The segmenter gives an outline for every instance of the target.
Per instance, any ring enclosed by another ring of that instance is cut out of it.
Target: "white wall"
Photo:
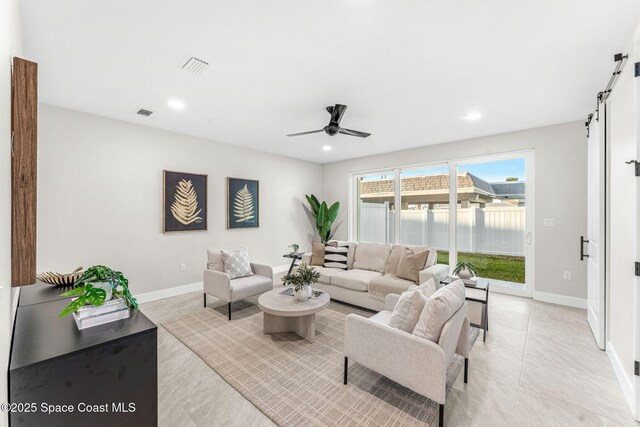
[[[133,294],[140,294],[201,281],[206,261],[206,249],[246,246],[253,261],[277,265],[286,264],[281,255],[287,252],[289,244],[296,242],[308,249],[314,229],[304,210],[306,193],[322,194],[322,167],[317,164],[159,130],[46,105],[40,105],[38,187],[38,270],[70,271],[76,267],[104,264],[120,270],[128,277]],[[162,234],[162,169],[208,174],[208,232]],[[258,229],[226,231],[226,180],[227,176],[260,180],[260,225]],[[180,263],[186,264],[187,272],[179,272]]]
[[[579,236],[586,233],[586,132],[582,122],[569,123],[449,143],[429,146],[339,162],[324,165],[324,179],[325,199],[330,202],[340,201],[344,206],[338,219],[344,222],[335,237],[342,239],[348,238],[347,217],[349,172],[440,162],[459,158],[494,154],[527,149],[535,149],[535,243],[535,291],[560,295],[563,302],[582,306],[586,297],[586,264],[579,261]],[[556,218],[556,228],[546,228],[542,226],[544,218]],[[564,270],[572,271],[573,281],[562,280]],[[544,294],[537,294],[541,299]]]
[[[11,162],[10,146],[11,124],[11,75],[10,60],[12,56],[20,56],[22,47],[21,27],[17,0],[0,1],[0,207],[0,266],[0,403],[7,401],[7,369],[13,316],[12,301],[12,291],[10,286],[11,272],[10,264],[11,240],[11,196],[10,192]],[[6,425],[7,421],[6,414],[0,413],[0,426]]]

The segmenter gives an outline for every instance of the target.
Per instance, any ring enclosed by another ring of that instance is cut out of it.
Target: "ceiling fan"
[[[338,133],[357,137],[365,138],[371,135],[370,133],[362,132],[343,128],[339,126],[341,120],[347,107],[346,105],[338,104],[334,106],[329,106],[325,108],[331,115],[329,124],[322,129],[318,130],[289,134],[287,136],[291,137],[323,132],[331,136],[338,134]]]

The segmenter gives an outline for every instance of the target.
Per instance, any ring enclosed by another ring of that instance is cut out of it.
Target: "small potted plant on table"
[[[453,274],[458,276],[460,279],[467,280],[477,276],[477,272],[476,268],[472,263],[462,261],[457,263],[456,267],[453,271]]]
[[[295,298],[301,301],[309,299],[312,295],[312,289],[311,285],[317,283],[320,277],[320,273],[313,268],[304,263],[301,263],[295,272],[285,275],[282,279],[283,286],[293,286],[293,294]]]
[[[60,312],[59,316],[63,317],[71,313],[75,313],[81,308],[88,304],[95,306],[101,306],[107,301],[111,300],[113,295],[117,295],[125,301],[126,306],[130,309],[137,309],[138,305],[137,301],[130,292],[128,286],[128,281],[121,272],[113,270],[105,266],[97,265],[91,267],[85,271],[79,279],[75,282],[76,288],[60,295],[75,297],[68,306],[67,306]]]

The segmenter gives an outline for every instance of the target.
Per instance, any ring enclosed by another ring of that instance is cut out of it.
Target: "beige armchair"
[[[391,294],[386,297],[384,310],[368,319],[354,314],[347,315],[346,322],[344,353],[344,384],[347,384],[349,359],[377,372],[402,385],[440,404],[439,425],[444,426],[444,408],[446,393],[446,373],[455,353],[465,357],[464,374],[464,382],[467,383],[469,348],[469,322],[467,318],[467,306],[465,302],[444,325],[438,343],[414,335],[388,326],[391,314],[399,298],[397,294]]]
[[[271,267],[267,265],[251,263],[251,268],[254,275],[240,278],[232,279],[224,270],[222,259],[218,259],[219,251],[208,250],[209,261],[203,275],[204,307],[206,307],[207,299],[207,294],[228,302],[228,319],[231,320],[231,303],[269,291],[273,289],[273,271]]]

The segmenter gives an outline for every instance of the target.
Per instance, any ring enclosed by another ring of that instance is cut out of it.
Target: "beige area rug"
[[[163,323],[165,328],[195,353],[233,387],[279,426],[427,426],[438,415],[438,404],[358,364],[350,363],[348,386],[343,385],[343,341],[345,316],[352,311],[369,318],[371,313],[333,302],[328,308],[316,315],[316,341],[312,344],[292,333],[265,335],[262,331],[263,314],[258,307],[249,303],[234,304],[233,320],[229,322],[226,316],[226,303],[223,309],[206,308],[181,318]],[[447,373],[447,392],[463,366],[463,358],[456,355]],[[472,327],[471,344],[478,337],[478,330]]]

